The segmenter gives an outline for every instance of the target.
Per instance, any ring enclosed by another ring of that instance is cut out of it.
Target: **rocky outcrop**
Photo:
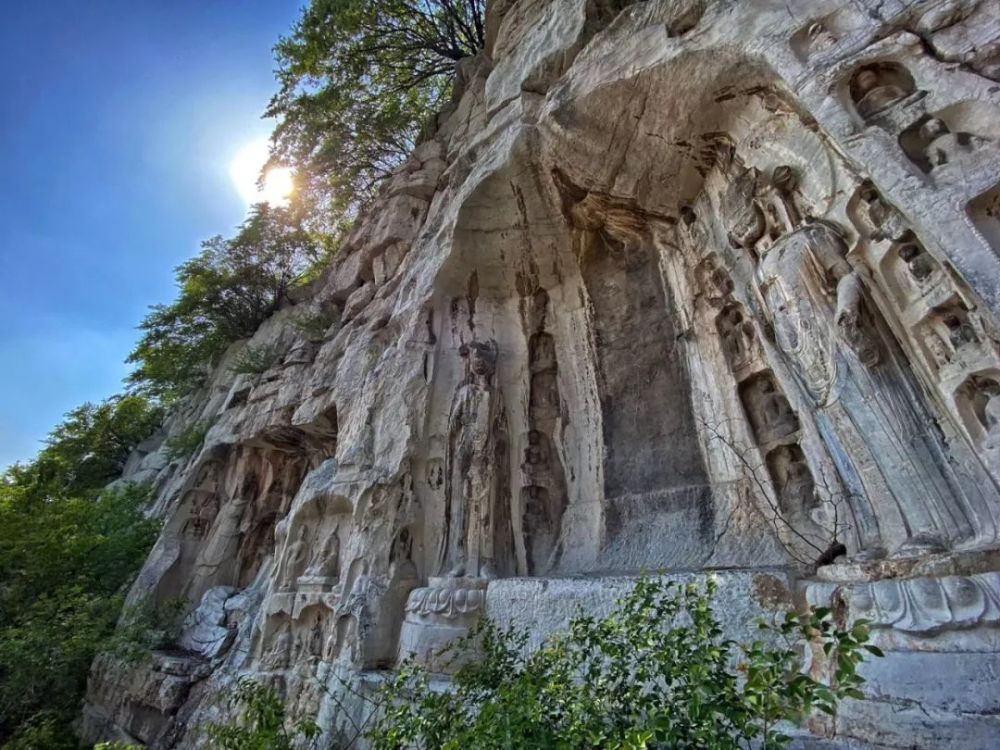
[[[200,746],[204,725],[225,715],[224,689],[245,674],[278,686],[294,713],[318,720],[330,741],[350,737],[368,689],[412,651],[437,670],[433,649],[485,614],[528,627],[536,640],[565,622],[578,606],[602,612],[643,568],[683,578],[718,571],[727,626],[746,633],[755,616],[807,603],[832,605],[842,619],[869,618],[887,657],[867,664],[868,698],[846,703],[835,722],[813,727],[837,746],[982,748],[1000,733],[1000,557],[1000,146],[999,20],[989,2],[646,0],[522,0],[493,5],[487,54],[463,66],[463,94],[393,179],[310,295],[264,324],[251,343],[287,351],[283,361],[258,377],[235,376],[224,362],[167,426],[174,435],[203,420],[213,424],[198,455],[173,463],[153,445],[131,461],[128,477],[154,480],[164,530],[131,596],[186,600],[191,613],[181,647],[140,670],[103,662],[95,665],[84,722],[90,737],[131,737],[156,748]],[[322,340],[306,341],[304,318],[332,321]]]

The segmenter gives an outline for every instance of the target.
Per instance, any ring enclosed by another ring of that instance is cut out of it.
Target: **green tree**
[[[126,396],[75,409],[51,434],[46,446],[33,462],[11,468],[0,477],[0,747],[5,749],[74,747],[76,743],[70,725],[78,712],[89,668],[97,651],[109,642],[121,610],[124,593],[156,537],[159,524],[142,514],[150,496],[145,488],[131,484],[110,492],[101,489],[118,475],[130,451],[153,432],[160,423],[160,409],[140,396]]]
[[[45,447],[29,465],[12,467],[6,481],[32,487],[37,494],[76,495],[100,489],[120,475],[132,450],[155,431],[163,420],[163,411],[159,406],[139,395],[114,396],[99,405],[87,403],[71,411],[49,436]]]
[[[370,735],[375,750],[431,749],[501,750],[505,748],[583,750],[594,748],[709,748],[727,750],[750,747],[772,750],[788,746],[787,726],[801,724],[814,708],[832,714],[840,698],[861,696],[857,669],[866,651],[879,655],[878,649],[867,644],[869,633],[863,621],[847,631],[833,625],[829,611],[820,609],[804,617],[790,612],[780,624],[761,626],[772,638],[743,646],[725,638],[711,606],[715,584],[676,586],[649,579],[641,581],[610,616],[602,619],[580,616],[573,620],[567,633],[555,637],[541,648],[525,655],[526,634],[485,626],[478,635],[458,647],[455,657],[464,659],[467,649],[476,648],[480,657],[458,671],[452,690],[441,690],[421,668],[405,667],[376,703],[385,706]],[[834,675],[825,683],[803,672],[803,653],[808,646],[824,650],[834,665]]]
[[[55,723],[69,739],[73,738],[68,726],[78,711],[91,661],[114,631],[125,591],[155,540],[159,524],[142,516],[149,492],[135,485],[93,497],[40,497],[15,484],[0,486],[0,746],[24,730],[37,731]]]
[[[165,399],[183,395],[202,381],[210,366],[231,343],[254,334],[257,328],[285,302],[291,289],[301,282],[324,256],[325,244],[306,230],[302,212],[296,208],[257,204],[234,238],[226,240],[218,236],[204,242],[200,254],[175,269],[179,293],[173,304],[155,306],[139,327],[144,332],[128,361],[137,365],[129,381],[141,390]]]
[[[273,135],[273,161],[294,166],[298,192],[306,205],[323,206],[328,225],[351,217],[373,194],[379,182],[410,153],[423,127],[450,96],[456,62],[483,49],[485,0],[311,0],[290,36],[281,39],[275,49],[280,89],[271,101],[266,114],[279,120]]]
[[[291,724],[286,716],[284,705],[279,695],[272,688],[244,677],[239,683],[231,701],[233,707],[239,709],[240,714],[235,723],[227,725],[214,725],[209,728],[210,746],[219,750],[289,750],[303,746],[302,741],[313,741],[320,733],[319,727],[311,721],[303,721]]]

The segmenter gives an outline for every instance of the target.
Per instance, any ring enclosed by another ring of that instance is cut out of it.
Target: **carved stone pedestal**
[[[409,658],[432,672],[447,673],[455,672],[467,661],[470,654],[456,654],[448,651],[447,647],[472,631],[482,616],[485,609],[486,589],[490,581],[478,578],[432,578],[428,586],[413,590],[407,600],[405,618],[400,632],[399,662]]]
[[[866,681],[864,701],[846,700],[837,715],[837,736],[875,739],[893,747],[919,739],[921,747],[989,747],[1000,734],[1000,610],[1000,581],[995,550],[933,555],[921,558],[828,566],[819,570],[816,579],[802,583],[802,592],[810,606],[830,606],[842,625],[862,619],[870,622],[872,643],[884,650],[885,658],[869,658],[860,670]]]

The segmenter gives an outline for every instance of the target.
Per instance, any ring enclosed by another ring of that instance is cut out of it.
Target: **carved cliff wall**
[[[887,658],[868,664],[869,698],[848,702],[835,723],[814,727],[837,746],[982,748],[1000,735],[1000,188],[1000,17],[991,2],[965,1],[507,0],[490,6],[490,48],[463,67],[463,90],[347,241],[327,275],[259,330],[251,344],[282,347],[284,360],[259,377],[234,376],[226,361],[167,424],[170,435],[206,419],[213,424],[198,455],[172,462],[158,440],[133,456],[125,478],[154,481],[165,528],[131,596],[187,600],[190,612],[180,650],[159,653],[143,668],[96,663],[84,720],[89,735],[140,740],[153,748],[199,747],[205,724],[225,715],[222,693],[242,674],[278,686],[295,713],[319,720],[329,739],[350,735],[367,691],[404,655],[416,653],[434,668],[433,650],[485,614],[529,627],[536,640],[563,624],[579,605],[605,611],[640,569],[683,578],[718,571],[721,608],[735,636],[749,631],[753,617],[807,602],[833,605],[841,619],[869,618]],[[321,313],[334,321],[321,340],[307,340],[294,320]]]

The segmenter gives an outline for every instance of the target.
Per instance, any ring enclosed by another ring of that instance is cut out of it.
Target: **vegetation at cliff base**
[[[238,684],[230,700],[231,708],[239,717],[234,723],[209,726],[208,732],[213,750],[290,750],[294,748],[313,747],[313,743],[307,742],[319,736],[320,728],[309,719],[293,723],[288,720],[282,699],[274,689],[244,677]]]
[[[580,615],[540,647],[529,649],[527,633],[485,622],[474,634],[457,642],[443,654],[462,666],[449,685],[420,667],[408,663],[375,695],[366,699],[369,718],[359,725],[347,718],[348,732],[319,744],[320,730],[310,719],[294,722],[274,688],[243,679],[230,702],[240,710],[232,723],[212,726],[210,734],[217,750],[252,750],[299,746],[353,749],[364,739],[373,750],[594,750],[696,749],[729,750],[779,750],[791,744],[790,732],[816,711],[834,715],[842,698],[861,698],[859,667],[867,654],[882,655],[870,642],[867,622],[858,620],[849,629],[836,626],[827,608],[801,615],[792,611],[774,624],[760,623],[761,639],[745,645],[726,637],[712,606],[717,584],[710,578],[686,586],[644,577],[604,619]],[[828,667],[809,670],[808,651],[823,657]],[[364,693],[352,689],[353,696],[364,700]]]
[[[97,652],[109,643],[121,611],[125,592],[155,539],[160,524],[144,517],[142,511],[150,496],[145,488],[131,484],[108,492],[103,488],[119,475],[130,452],[158,428],[162,417],[161,409],[140,396],[123,396],[97,405],[87,404],[71,412],[56,429],[33,462],[12,467],[0,477],[0,745],[4,750],[77,747],[70,725],[78,714],[90,664]]]
[[[742,645],[726,637],[712,607],[715,583],[679,585],[643,578],[607,618],[575,617],[567,632],[554,636],[538,650],[525,649],[528,634],[487,624],[474,640],[463,642],[456,656],[473,647],[482,655],[459,670],[451,689],[442,690],[424,669],[405,667],[381,695],[378,704],[385,707],[370,734],[374,750],[501,750],[507,748],[585,750],[592,748],[635,750],[647,748],[711,748],[715,750],[776,750],[790,744],[789,728],[802,724],[815,709],[833,715],[841,698],[860,697],[858,667],[866,653],[882,653],[868,642],[868,628],[862,620],[849,629],[835,627],[828,609],[818,609],[804,616],[789,612],[777,625],[761,624],[761,640]],[[825,655],[833,669],[826,680],[818,680],[804,669],[809,648]]]

